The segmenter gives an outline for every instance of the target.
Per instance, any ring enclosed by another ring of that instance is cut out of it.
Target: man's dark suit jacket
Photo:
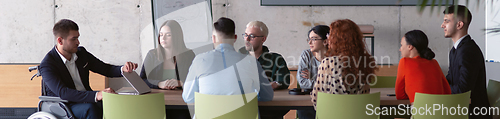
[[[68,101],[73,102],[81,103],[82,102],[95,102],[96,91],[92,90],[89,84],[89,70],[102,75],[109,77],[121,77],[121,66],[114,66],[103,62],[98,59],[90,53],[86,51],[84,47],[78,47],[78,50],[76,54],[78,57],[75,63],[79,73],[82,82],[84,86],[87,91],[80,91],[76,90],[75,85],[71,76],[69,72],[57,51],[56,46],[50,51],[48,52],[42,61],[40,65],[40,70],[45,87],[46,95],[49,96],[56,96]]]
[[[449,57],[450,64],[448,74],[446,77],[449,83],[453,94],[457,94],[466,92],[471,90],[471,103],[469,107],[469,112],[473,111],[474,107],[490,107],[489,103],[486,90],[486,80],[485,61],[482,53],[480,49],[477,44],[473,41],[469,35],[461,41],[455,51],[451,50]],[[478,116],[476,116],[469,116],[474,118]]]

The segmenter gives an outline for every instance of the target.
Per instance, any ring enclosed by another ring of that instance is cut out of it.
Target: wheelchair
[[[37,112],[31,115],[28,119],[75,119],[74,115],[66,104],[68,102],[67,100],[63,100],[59,97],[50,96],[46,96],[45,85],[43,81],[42,82],[42,96],[39,96],[40,101],[39,101],[37,109]],[[32,72],[33,70],[37,70],[37,73],[32,76],[31,79],[32,81],[34,77],[38,77],[42,75],[41,74],[39,70],[39,66],[31,66],[33,67],[29,67],[29,72]]]

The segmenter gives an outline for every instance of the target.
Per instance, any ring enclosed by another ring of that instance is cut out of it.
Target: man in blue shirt
[[[212,39],[215,49],[211,51],[200,54],[196,56],[189,70],[186,80],[184,84],[182,97],[186,103],[194,103],[194,93],[197,92],[204,94],[219,95],[234,95],[258,92],[258,101],[268,101],[272,100],[274,93],[268,79],[258,73],[264,71],[254,57],[236,52],[233,46],[237,37],[235,34],[235,22],[228,18],[222,17],[214,23],[214,29]]]

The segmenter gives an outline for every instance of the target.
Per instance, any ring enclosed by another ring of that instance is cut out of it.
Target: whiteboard
[[[489,31],[485,32],[486,38],[486,60],[492,60],[495,62],[500,62],[500,36],[500,32],[498,33],[489,33],[487,32]],[[486,18],[486,29],[496,28],[500,28],[500,1],[492,0],[487,0],[486,9],[486,14],[485,12]]]
[[[155,37],[157,37],[157,34],[162,23],[168,20],[175,20],[181,25],[184,37],[184,41],[187,48],[191,49],[197,54],[205,52],[214,49],[211,41],[212,29],[212,16],[210,6],[210,0],[153,0],[153,8],[155,32]],[[155,44],[158,44],[156,40],[154,40]]]

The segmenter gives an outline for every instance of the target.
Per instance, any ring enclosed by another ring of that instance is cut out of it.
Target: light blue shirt
[[[258,101],[269,101],[273,99],[274,93],[272,88],[268,80],[265,76],[264,72],[261,66],[254,57],[250,55],[246,55],[236,52],[233,46],[229,44],[221,44],[214,49],[214,50],[200,54],[195,57],[189,70],[186,80],[184,84],[182,97],[186,103],[194,103],[194,92],[198,92],[203,94],[220,95],[233,95],[247,93],[258,92]]]

